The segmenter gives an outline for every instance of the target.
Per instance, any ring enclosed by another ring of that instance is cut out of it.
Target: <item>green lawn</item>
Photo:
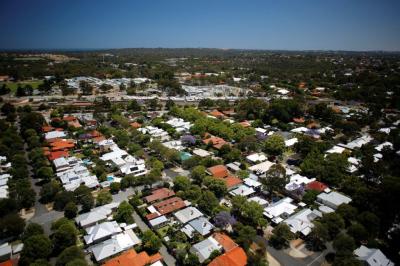
[[[157,230],[158,234],[162,237],[160,238],[164,238],[166,235],[169,228],[168,224],[167,226],[165,226],[161,228],[160,228]]]
[[[43,83],[43,81],[39,80],[32,80],[34,81],[28,80],[30,81],[11,82],[0,82],[0,86],[1,86],[5,83],[11,90],[12,93],[16,93],[15,92],[19,84],[21,84],[23,86],[30,84],[35,90],[39,85]]]

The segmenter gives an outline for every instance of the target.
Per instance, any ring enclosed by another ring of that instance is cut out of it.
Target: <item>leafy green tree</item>
[[[196,266],[201,264],[199,260],[198,256],[194,255],[196,254],[189,253],[185,259],[184,260],[183,265],[186,266]]]
[[[274,191],[283,191],[285,186],[289,181],[287,176],[286,175],[286,171],[281,164],[274,164],[266,173],[266,177],[260,180],[262,184],[263,184],[265,188],[270,194],[271,196]]]
[[[120,183],[116,182],[112,182],[114,183],[111,183],[110,188],[110,192],[113,194],[118,193],[121,187]]]
[[[211,191],[218,197],[223,197],[227,192],[227,188],[225,182],[222,180],[211,177],[208,176],[203,179],[203,185],[205,186]]]
[[[60,211],[64,210],[65,206],[70,202],[74,202],[75,201],[75,197],[73,192],[69,191],[61,191],[57,193],[54,199],[54,203],[53,208],[56,210]]]
[[[88,265],[85,259],[75,259],[71,261],[66,264],[66,266],[86,266]]]
[[[309,205],[312,205],[315,201],[317,197],[318,194],[320,194],[320,192],[316,190],[309,190],[307,191],[306,191],[302,197],[302,201],[305,203]]]
[[[265,141],[265,145],[264,148],[267,153],[274,155],[281,155],[285,148],[285,142],[283,137],[277,134],[275,134],[271,136]]]
[[[348,225],[352,222],[350,221],[352,221],[356,219],[358,212],[357,208],[354,207],[348,204],[342,204],[337,208],[336,213],[338,214],[343,218],[347,226]]]
[[[219,203],[217,198],[214,194],[214,193],[208,190],[204,190],[206,191],[203,191],[197,203],[199,208],[204,212],[209,215],[213,214],[213,213],[218,205]]]
[[[153,231],[149,230],[148,230],[143,233],[143,235],[142,240],[144,244],[144,248],[150,252],[150,253],[154,253],[158,251],[162,244],[161,240],[158,237]]]
[[[25,226],[25,221],[16,213],[11,213],[4,216],[0,219],[0,236],[1,238],[10,237],[16,237],[23,233]]]
[[[194,181],[195,183],[200,184],[202,183],[204,178],[206,175],[206,168],[204,166],[200,165],[196,166],[191,170],[191,177]]]
[[[29,223],[26,227],[21,238],[24,241],[30,237],[36,235],[43,235],[44,233],[44,231],[41,225],[36,223]]]
[[[333,212],[334,213],[327,213],[323,215],[320,221],[322,223],[327,227],[330,237],[330,239],[332,239],[339,234],[340,231],[345,228],[345,223],[342,217],[338,214]]]
[[[30,237],[24,241],[24,245],[23,249],[21,253],[21,260],[24,262],[28,262],[24,265],[29,265],[29,262],[32,262],[38,259],[47,259],[51,253],[52,251],[52,244],[49,238],[42,234],[38,234],[40,235],[35,235]]]
[[[112,202],[112,196],[110,192],[108,191],[103,189],[98,193],[96,201],[96,205],[99,206],[107,204]]]
[[[79,259],[84,260],[85,256],[85,255],[82,250],[82,249],[76,246],[70,246],[72,247],[68,247],[61,252],[56,261],[56,266],[64,266],[68,264],[70,262],[76,260],[74,259]]]
[[[121,202],[115,214],[114,213],[114,218],[117,222],[121,223],[125,223],[130,224],[134,223],[134,220],[132,216],[133,212],[134,211],[132,206],[126,201],[122,201],[124,202]]]
[[[289,226],[285,223],[281,223],[275,227],[272,231],[273,235],[271,236],[270,241],[271,245],[277,249],[280,249],[285,248],[289,246],[289,242],[294,239],[294,235],[290,230]]]
[[[55,232],[52,237],[52,240],[54,248],[55,253],[57,254],[63,250],[68,247],[73,246],[76,244],[77,236],[77,231],[73,223],[65,223],[60,226]]]
[[[319,251],[323,250],[325,247],[325,243],[330,240],[329,232],[326,226],[323,224],[319,222],[315,221],[314,226],[310,234],[308,245],[312,250]]]
[[[333,242],[333,246],[336,251],[337,256],[352,255],[354,250],[356,249],[356,245],[354,239],[351,237],[343,233],[341,234],[340,234],[335,238]]]
[[[67,203],[64,209],[64,216],[69,219],[72,219],[76,217],[78,210],[78,208],[74,202],[71,202]]]
[[[378,216],[373,213],[368,211],[363,211],[365,212],[360,213],[357,218],[358,222],[364,226],[371,236],[375,236],[378,234],[380,226],[380,220]]]
[[[92,209],[94,205],[94,199],[92,195],[93,194],[88,194],[90,195],[84,195],[80,200],[80,202],[82,206],[82,210],[83,212],[87,212],[91,210],[89,209]]]
[[[352,237],[358,242],[364,241],[368,239],[369,235],[367,230],[366,230],[364,226],[358,223],[354,223],[348,227],[347,230],[348,235]]]
[[[38,178],[46,180],[50,180],[53,176],[54,175],[53,171],[51,167],[42,167],[40,168],[39,168],[36,174],[37,178]]]
[[[253,227],[246,225],[245,225],[238,223],[235,227],[236,235],[236,239],[235,239],[238,244],[246,250],[248,250],[253,240],[256,236],[256,231]]]
[[[174,190],[177,191],[185,191],[189,188],[191,183],[189,179],[187,177],[183,176],[177,176],[174,181]]]
[[[51,181],[43,185],[40,191],[40,202],[44,204],[48,203],[54,200],[56,195],[61,189],[61,187],[58,181],[54,180],[51,180]]]

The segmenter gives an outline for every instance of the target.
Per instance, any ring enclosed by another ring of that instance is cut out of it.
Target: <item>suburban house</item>
[[[307,209],[303,209],[285,220],[283,222],[287,224],[292,232],[295,233],[300,232],[302,235],[306,236],[311,232],[313,227],[314,227],[313,220],[317,218],[322,216],[322,213],[316,210]]]
[[[357,257],[357,258],[365,263],[365,265],[372,266],[394,266],[395,264],[391,261],[382,253],[380,249],[367,248],[366,246],[362,245],[354,251],[354,253]]]
[[[342,204],[347,204],[351,202],[351,198],[348,197],[342,194],[335,191],[330,191],[332,192],[326,193],[327,192],[322,193],[317,196],[317,202],[321,203],[335,210]]]
[[[212,252],[216,250],[221,251],[222,247],[217,240],[216,240],[211,236],[202,241],[193,245],[190,249],[191,253],[196,255],[201,263],[208,259]]]
[[[129,250],[125,252],[120,255],[113,258],[107,261],[102,265],[105,266],[124,266],[128,265],[141,266],[148,266],[146,265],[155,266],[163,265],[161,262],[163,258],[162,257],[159,253],[150,256],[144,251],[138,253],[133,249],[129,249]]]
[[[206,172],[215,178],[220,179],[224,181],[229,191],[235,188],[236,188],[242,184],[243,182],[241,179],[230,174],[227,168],[223,165],[218,165],[207,168]]]
[[[298,207],[296,205],[292,204],[293,200],[293,199],[287,197],[271,204],[265,208],[263,214],[270,219],[275,223],[278,224],[295,212],[295,211]]]

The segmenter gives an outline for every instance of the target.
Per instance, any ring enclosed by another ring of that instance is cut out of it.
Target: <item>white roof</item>
[[[45,139],[47,140],[57,138],[61,138],[66,137],[66,135],[64,131],[51,131],[46,133],[45,134]]]
[[[250,187],[252,187],[256,188],[262,186],[262,184],[256,180],[253,179],[249,177],[244,179],[244,184]]]
[[[346,149],[344,148],[339,146],[335,146],[330,149],[325,152],[331,154],[333,153],[337,153],[339,154],[344,153],[342,152]]]
[[[351,198],[348,197],[335,191],[331,191],[330,193],[322,193],[317,196],[317,200],[318,200],[325,204],[328,204],[329,207],[335,207],[335,208],[342,204],[347,204],[351,202]]]
[[[202,263],[207,259],[208,259],[212,252],[216,250],[222,250],[222,246],[211,236],[206,239],[196,244],[191,247],[190,252],[196,255],[199,259],[200,263]]]
[[[150,225],[153,227],[164,223],[168,221],[168,219],[163,215],[149,221]]]
[[[391,261],[378,249],[370,249],[363,245],[362,244],[359,248],[354,251],[354,253],[358,258],[360,260],[364,261],[370,266],[394,266],[395,264]]]
[[[312,231],[310,230],[314,227],[313,223],[313,220],[318,217],[311,209],[304,209],[291,216],[285,220],[284,221],[289,227],[292,232],[295,233],[299,232],[304,233],[302,234],[306,236]]]
[[[263,153],[255,153],[250,155],[249,155],[245,158],[249,161],[254,163],[259,162],[263,162],[267,160],[268,159],[266,155]]]
[[[393,144],[390,142],[385,142],[375,147],[375,151],[376,150],[380,152],[385,148],[393,149]]]
[[[290,215],[294,213],[294,212],[297,208],[297,206],[292,204],[293,199],[287,197],[269,205],[268,207],[264,208],[264,215],[269,218],[271,219],[276,218],[282,215],[283,214]]]
[[[288,147],[292,146],[299,141],[298,140],[297,138],[291,138],[293,139],[285,140],[285,146]]]
[[[249,171],[250,170],[259,174],[262,174],[266,172],[270,169],[270,167],[276,164],[269,161],[264,161],[264,162],[254,165],[250,167],[249,166]]]
[[[65,158],[63,157],[59,157],[61,158],[58,158],[54,160],[53,161],[54,166],[57,168],[69,166],[69,164]]]
[[[233,190],[229,192],[231,195],[236,196],[238,195],[243,196],[248,196],[256,192],[255,191],[252,187],[249,187],[245,185],[240,185],[240,186]]]
[[[203,216],[203,213],[200,211],[195,207],[188,207],[186,208],[181,210],[174,213],[174,216],[183,224],[184,224],[190,221],[199,217]]]
[[[206,157],[210,155],[211,153],[205,150],[201,149],[194,149],[192,153],[198,156],[202,157]]]
[[[360,148],[364,145],[368,143],[374,139],[369,135],[365,135],[352,141],[346,144],[340,144],[340,146],[350,149]]]
[[[111,221],[113,222],[104,222],[100,224],[95,225],[86,229],[87,236],[86,234],[84,237],[84,241],[85,239],[86,244],[90,244],[98,240],[102,239],[106,237],[109,237],[115,234],[122,232],[122,230],[116,221]]]
[[[252,201],[256,202],[262,206],[264,206],[268,205],[268,201],[258,196],[253,196],[255,197],[252,197],[246,200],[251,201]]]

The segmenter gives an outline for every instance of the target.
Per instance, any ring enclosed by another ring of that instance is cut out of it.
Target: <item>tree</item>
[[[190,252],[184,260],[183,265],[186,266],[194,266],[201,265],[201,264],[197,255],[191,253]]]
[[[305,193],[302,197],[302,201],[308,205],[312,205],[315,201],[317,197],[320,192],[316,190],[309,190],[305,192]]]
[[[281,155],[285,148],[285,142],[283,137],[277,134],[274,134],[268,138],[265,142],[265,144],[264,148],[267,153],[274,155]]]
[[[49,180],[53,177],[54,174],[52,168],[50,167],[40,167],[36,173],[36,177],[40,179]]]
[[[87,212],[91,210],[89,209],[92,209],[94,205],[94,199],[92,195],[93,194],[88,194],[90,195],[84,195],[80,200],[80,202],[82,206],[82,210],[83,212]]]
[[[45,204],[50,202],[53,201],[56,195],[61,189],[61,187],[58,181],[54,180],[51,180],[51,181],[43,185],[40,191],[40,199],[39,199],[41,203]]]
[[[332,212],[333,213],[329,213],[323,214],[323,215],[320,221],[320,222],[326,226],[330,236],[330,239],[332,239],[339,234],[339,232],[346,226],[342,217],[336,213]]]
[[[79,259],[84,260],[85,256],[85,255],[82,250],[82,249],[76,246],[70,246],[72,247],[68,247],[61,252],[56,261],[56,266],[64,266],[68,264],[70,262],[76,259]]]
[[[378,234],[380,226],[380,220],[378,216],[371,212],[367,211],[360,213],[357,218],[358,222],[364,226],[371,236],[375,236]]]
[[[189,179],[185,176],[177,176],[174,181],[174,190],[177,191],[185,191],[189,188],[191,183]]]
[[[356,249],[356,245],[354,239],[351,237],[343,233],[341,233],[335,238],[333,242],[333,246],[336,251],[336,254],[339,256],[347,256],[352,255],[353,251]]]
[[[348,227],[347,230],[348,235],[352,237],[358,242],[369,239],[368,238],[368,232],[364,226],[358,223],[354,223]]]
[[[66,264],[66,266],[86,266],[88,265],[85,259],[75,259],[71,261]]]
[[[236,220],[229,212],[225,211],[220,211],[222,212],[217,213],[214,218],[215,225],[223,229],[227,228],[226,227],[235,225],[237,221]]]
[[[235,230],[237,233],[236,242],[246,250],[248,250],[251,244],[256,236],[256,231],[253,227],[239,223],[238,223],[235,228]]]
[[[207,176],[209,177],[205,177],[203,181],[203,185],[205,186],[211,191],[218,197],[220,198],[224,196],[227,192],[227,188],[225,182],[225,181],[211,177]]]
[[[203,191],[200,198],[197,203],[199,208],[207,214],[210,215],[214,212],[216,207],[218,206],[219,202],[214,193],[208,190],[204,190],[206,191]]]
[[[16,111],[16,109],[14,105],[8,102],[7,102],[3,104],[1,108],[1,112],[5,115],[7,116],[7,115],[11,113],[15,113]]]
[[[44,233],[44,231],[41,225],[36,223],[29,223],[26,227],[21,238],[24,241],[30,237],[37,235],[43,235]]]
[[[73,223],[65,223],[60,226],[52,236],[52,240],[54,248],[55,253],[57,254],[63,250],[68,247],[73,246],[76,244],[77,236],[77,231]]]
[[[21,254],[22,261],[27,262],[26,265],[29,265],[29,262],[32,262],[38,259],[47,259],[47,257],[51,254],[52,250],[52,244],[50,240],[47,236],[41,234],[39,235],[35,235],[30,237],[24,241],[24,246],[22,251]]]
[[[96,205],[99,206],[107,204],[112,202],[112,196],[110,192],[108,191],[103,189],[98,193],[96,201]]]
[[[114,215],[114,219],[119,223],[125,223],[130,224],[134,223],[134,220],[132,216],[133,212],[133,207],[126,201],[122,201],[124,202],[121,202],[118,208],[116,213]]]
[[[116,182],[112,182],[114,183],[111,183],[110,188],[110,192],[113,194],[115,194],[119,192],[120,188],[121,188],[120,183]]]
[[[148,230],[143,233],[143,235],[142,240],[144,244],[144,248],[150,252],[150,253],[154,253],[158,251],[162,244],[161,240],[160,240],[154,232],[150,230]]]
[[[340,215],[344,220],[347,226],[348,225],[352,222],[350,221],[352,221],[356,219],[358,212],[358,210],[354,207],[350,205],[346,204],[342,204],[336,209],[336,213]]]
[[[10,237],[16,237],[23,233],[25,226],[25,221],[16,213],[11,213],[6,215],[0,219],[0,236],[1,238]]]
[[[320,251],[324,249],[325,247],[325,243],[330,240],[329,232],[326,226],[323,224],[319,222],[315,221],[314,226],[310,234],[309,238],[309,242],[307,243],[311,250]]]
[[[76,217],[78,210],[78,208],[74,202],[71,202],[67,203],[64,209],[64,216],[69,219],[72,219]]]
[[[200,165],[196,166],[191,170],[191,177],[197,185],[202,183],[204,178],[206,175],[206,168],[204,166]]]
[[[69,191],[61,191],[57,193],[54,199],[54,203],[53,208],[56,210],[60,211],[64,210],[65,206],[70,202],[74,202],[75,201],[75,197],[73,192]]]
[[[133,100],[129,102],[127,109],[134,112],[137,112],[141,110],[141,107],[137,101],[138,100]]]
[[[271,236],[270,241],[271,244],[274,248],[279,249],[285,248],[289,246],[289,241],[293,239],[294,239],[294,235],[290,230],[289,226],[285,223],[281,223],[275,227],[272,231],[273,235]]]
[[[167,110],[169,110],[173,107],[175,106],[175,102],[173,101],[174,100],[168,99],[165,106]]]
[[[267,190],[269,191],[270,195],[272,195],[273,191],[282,191],[287,183],[289,182],[288,178],[286,175],[286,170],[279,164],[275,164],[271,166],[271,167],[266,173],[266,177],[261,179],[261,181]]]

